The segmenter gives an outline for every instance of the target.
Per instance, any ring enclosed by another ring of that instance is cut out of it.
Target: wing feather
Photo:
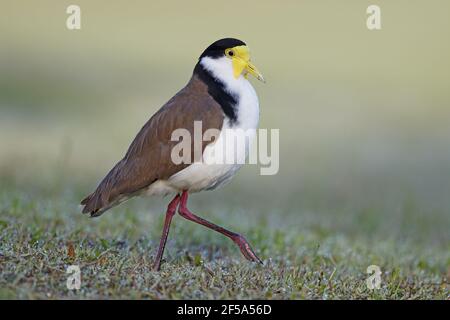
[[[131,144],[126,154],[110,171],[101,182],[95,191],[82,200],[81,204],[84,206],[82,213],[89,213],[93,216],[97,216],[112,207],[132,197],[159,179],[166,179],[184,168],[189,164],[174,164],[171,160],[171,151],[178,141],[171,141],[172,132],[179,128],[186,128],[193,137],[194,127],[194,121],[202,121],[202,128],[203,132],[211,128],[221,129],[225,117],[219,104],[209,95],[206,85],[194,75],[186,86],[164,105],[141,129]],[[203,142],[202,148],[205,148],[209,142]],[[190,149],[194,152],[194,148]]]

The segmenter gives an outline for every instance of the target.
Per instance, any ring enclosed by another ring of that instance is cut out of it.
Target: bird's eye
[[[234,57],[234,51],[233,50],[229,50],[228,52],[228,56],[232,57],[233,55]]]

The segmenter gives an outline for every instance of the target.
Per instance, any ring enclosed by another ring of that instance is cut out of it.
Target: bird
[[[265,83],[263,76],[251,61],[249,48],[244,41],[233,38],[225,38],[216,41],[207,47],[199,57],[189,82],[165,104],[145,123],[132,142],[125,155],[109,172],[101,181],[95,190],[81,201],[82,212],[96,218],[109,209],[135,196],[174,196],[167,207],[162,234],[153,266],[153,270],[160,270],[165,247],[172,219],[177,212],[184,218],[223,234],[237,244],[244,257],[253,262],[262,263],[244,236],[219,226],[196,215],[187,208],[189,194],[206,190],[213,190],[228,183],[243,163],[211,163],[206,161],[182,162],[172,160],[173,151],[179,142],[173,140],[172,133],[181,128],[192,134],[195,128],[195,122],[201,122],[203,134],[208,130],[215,130],[219,133],[213,139],[202,141],[190,153],[199,152],[201,161],[208,156],[212,158],[219,148],[223,148],[224,132],[242,130],[256,130],[259,122],[259,101],[255,90],[247,77],[251,75]],[[249,146],[247,145],[241,153],[248,157]],[[225,147],[225,153],[230,151]],[[249,136],[250,141],[255,137]]]

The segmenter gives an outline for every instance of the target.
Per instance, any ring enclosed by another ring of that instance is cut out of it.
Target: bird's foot
[[[241,251],[245,258],[249,260],[254,262],[258,262],[261,264],[263,264],[262,260],[257,256],[246,239],[242,236],[241,235],[237,235],[237,236],[233,238],[233,240],[239,247]]]

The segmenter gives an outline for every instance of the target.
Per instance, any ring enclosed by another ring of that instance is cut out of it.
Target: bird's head
[[[217,41],[208,46],[199,58],[199,63],[203,64],[206,68],[215,69],[210,71],[223,72],[230,72],[236,80],[243,75],[246,79],[249,73],[264,83],[265,81],[262,75],[258,70],[251,62],[249,49],[243,41],[232,38],[226,38]]]

